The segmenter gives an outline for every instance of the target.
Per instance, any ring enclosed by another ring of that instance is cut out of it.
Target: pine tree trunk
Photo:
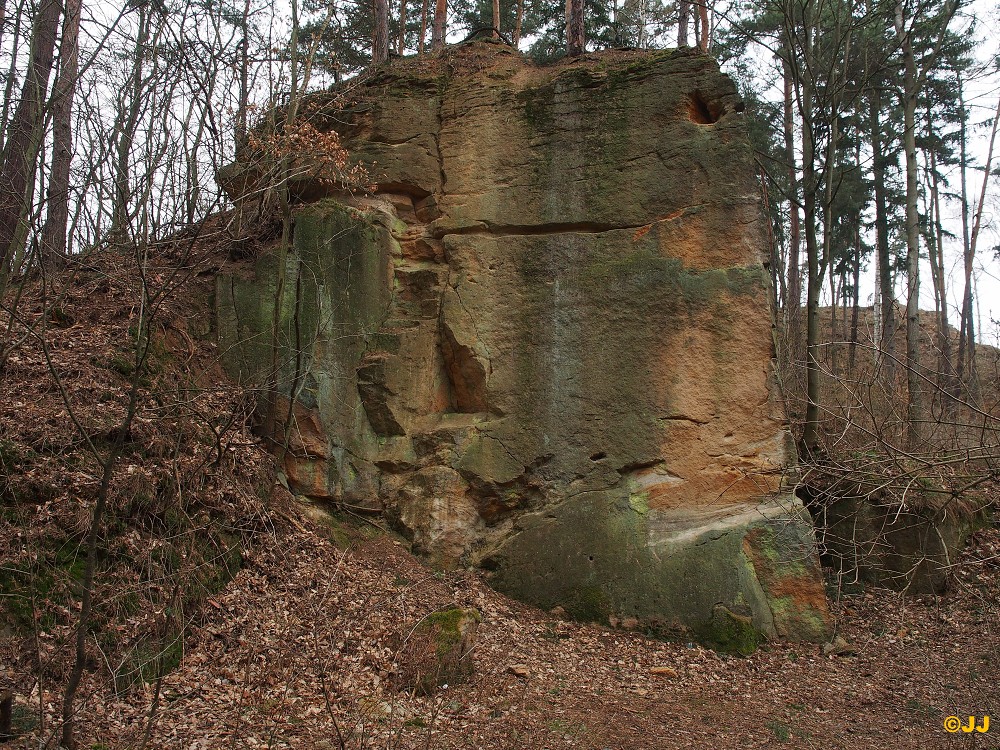
[[[500,38],[501,19],[500,12],[500,0],[493,0],[492,6],[493,20],[493,36],[496,40]]]
[[[869,107],[869,133],[873,155],[873,183],[875,203],[876,253],[878,267],[881,327],[878,333],[879,339],[879,357],[883,360],[886,383],[892,383],[894,369],[894,353],[895,315],[893,287],[891,271],[889,241],[885,159],[883,154],[882,131],[880,116],[880,96],[876,87],[870,92]]]
[[[838,346],[837,315],[838,291],[836,274],[834,264],[828,266],[828,275],[830,284],[831,304],[830,329],[830,335],[826,349],[827,357],[831,371],[835,376],[838,375]]]
[[[389,55],[388,0],[373,0],[373,12],[372,65],[378,65],[387,61]]]
[[[708,0],[698,0],[698,9],[700,21],[701,31],[700,47],[703,51],[707,52],[709,48],[710,36],[710,30],[708,6]]]
[[[432,29],[432,42],[431,47],[432,51],[438,51],[443,50],[446,36],[447,6],[447,0],[436,0]]]
[[[820,268],[819,245],[817,234],[818,213],[816,203],[817,187],[815,169],[815,135],[812,119],[812,91],[810,82],[806,79],[801,82],[801,98],[803,110],[803,194],[805,239],[808,273],[807,286],[806,365],[806,413],[802,441],[806,454],[814,454],[820,446],[820,360],[821,354],[819,304],[823,283],[823,275]]]
[[[427,24],[428,8],[428,0],[423,0],[422,4],[420,36],[418,44],[418,53],[422,55],[425,51],[425,44]]]
[[[73,149],[72,138],[72,110],[78,75],[78,40],[81,6],[80,0],[67,0],[65,10],[60,48],[60,68],[52,103],[52,139],[53,145],[50,176],[47,191],[47,215],[42,231],[42,262],[52,267],[61,263],[67,255],[67,230],[68,226],[70,173]]]
[[[515,27],[513,39],[513,45],[515,49],[519,49],[519,45],[522,31],[524,0],[517,0],[516,9],[516,14]]]
[[[858,340],[860,297],[860,270],[862,255],[862,246],[860,230],[860,221],[855,225],[854,254],[852,266],[853,277],[852,282],[852,294],[853,302],[852,307],[848,367],[849,371],[853,372],[855,364],[856,352]]]
[[[923,392],[920,368],[919,273],[919,225],[915,115],[917,102],[918,76],[911,35],[903,26],[902,5],[898,4],[896,14],[897,31],[904,60],[904,127],[903,140],[905,160],[906,185],[905,218],[907,252],[906,358],[907,380],[907,446],[912,450],[919,445],[923,429]]]
[[[968,113],[965,106],[963,80],[958,76],[958,91],[960,110],[959,153],[961,204],[963,239],[964,282],[956,370],[956,377],[960,384],[964,377],[967,357],[968,342],[974,340],[972,312],[972,264],[968,191],[968,182],[967,123]]]
[[[582,55],[585,49],[583,0],[566,0],[567,53],[571,57]]]
[[[680,0],[678,4],[678,10],[677,47],[688,47],[688,36],[689,22],[691,11],[690,0]]]
[[[783,56],[784,94],[783,120],[785,155],[788,170],[789,208],[789,248],[788,271],[788,293],[785,306],[792,352],[798,349],[801,298],[800,246],[801,242],[798,200],[798,188],[794,136],[793,99],[793,83],[791,70],[787,58]]]
[[[397,48],[397,54],[402,56],[405,50],[406,32],[407,8],[407,0],[401,0],[400,3],[399,30],[399,34]]]
[[[951,342],[949,333],[947,289],[943,260],[944,244],[944,234],[941,213],[940,191],[936,155],[932,147],[930,153],[930,210],[933,220],[928,247],[938,320],[937,333],[939,356],[939,387],[946,396],[945,403],[949,402],[947,395],[953,393],[953,369],[950,350]],[[928,110],[928,130],[932,131],[932,114]]]

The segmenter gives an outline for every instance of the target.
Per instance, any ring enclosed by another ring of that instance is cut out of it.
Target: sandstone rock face
[[[318,99],[310,109],[314,125],[337,129],[355,157],[372,168],[379,190],[367,198],[336,195],[313,171],[293,187],[304,203],[296,212],[292,254],[260,256],[252,273],[220,276],[217,297],[220,339],[231,374],[251,379],[274,367],[284,396],[285,472],[294,491],[383,512],[437,565],[480,564],[498,588],[546,608],[560,606],[576,617],[670,629],[710,624],[717,605],[751,621],[766,636],[822,638],[828,618],[809,517],[779,481],[794,452],[770,385],[771,347],[763,218],[737,91],[711,59],[694,52],[595,55],[552,67],[536,67],[505,47],[479,43],[450,50],[443,58],[399,61],[366,83],[346,111]],[[254,183],[253,169],[238,165],[229,171],[234,192]]]

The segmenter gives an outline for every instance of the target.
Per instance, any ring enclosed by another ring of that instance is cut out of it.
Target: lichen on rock
[[[404,640],[400,652],[401,667],[398,682],[400,688],[411,690],[424,695],[432,695],[440,689],[467,681],[474,671],[473,652],[481,615],[473,608],[454,607],[434,612],[421,619]]]
[[[541,67],[497,45],[472,44],[449,50],[441,59],[399,60],[356,90],[357,103],[334,116],[319,102],[311,108],[318,128],[336,128],[355,158],[377,165],[377,190],[367,197],[336,194],[328,184],[302,185],[295,192],[319,201],[297,208],[292,255],[263,254],[252,278],[219,277],[219,328],[230,372],[246,376],[265,368],[277,264],[284,262],[290,279],[280,303],[281,391],[297,403],[289,433],[297,447],[325,439],[325,450],[289,450],[285,457],[293,490],[384,511],[437,566],[482,565],[499,589],[546,608],[560,606],[581,619],[628,621],[663,632],[705,625],[720,604],[768,637],[823,638],[828,618],[810,520],[780,480],[794,453],[772,386],[764,221],[737,89],[710,58],[694,51],[601,54]],[[288,370],[296,362],[309,378]]]

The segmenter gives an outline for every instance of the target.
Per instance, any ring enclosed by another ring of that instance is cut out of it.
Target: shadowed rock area
[[[369,166],[379,187],[366,197],[339,195],[316,164],[293,183],[301,204],[295,213],[292,253],[264,252],[251,272],[219,276],[217,294],[219,336],[231,376],[262,383],[271,367],[279,372],[276,437],[288,444],[283,467],[293,492],[385,514],[436,566],[482,565],[496,588],[547,609],[559,606],[575,617],[669,633],[685,628],[725,648],[735,623],[749,623],[762,636],[817,639],[827,634],[828,616],[810,518],[780,479],[795,455],[772,386],[764,220],[736,88],[711,59],[692,51],[598,54],[541,68],[501,45],[478,43],[451,49],[441,58],[397,61],[357,88],[349,102],[318,98],[305,109],[318,129],[337,129],[354,158]],[[248,193],[261,179],[249,158],[221,175],[232,194]]]

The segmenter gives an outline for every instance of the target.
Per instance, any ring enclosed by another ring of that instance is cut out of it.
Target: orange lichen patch
[[[749,265],[757,260],[758,247],[744,225],[751,224],[753,216],[749,208],[737,204],[727,209],[731,223],[720,227],[718,219],[719,208],[708,205],[692,205],[654,221],[659,252],[664,256],[680,259],[686,268],[701,270]]]
[[[644,495],[648,509],[659,510],[687,507],[694,505],[737,504],[776,492],[780,486],[780,478],[759,468],[744,472],[706,467],[703,471],[689,479],[671,478],[659,483],[646,485],[638,492]]]
[[[829,609],[821,577],[817,574],[816,553],[815,548],[805,542],[797,546],[788,544],[788,540],[782,540],[781,546],[775,543],[775,530],[769,527],[758,527],[747,533],[742,544],[743,550],[768,598],[776,630],[784,637],[794,634],[810,634],[820,638],[829,630]]]
[[[288,454],[282,463],[290,489],[296,494],[311,497],[331,497],[331,488],[328,479],[328,464],[326,460],[320,459],[305,459]]]
[[[648,224],[637,229],[633,235],[632,240],[633,242],[637,242],[649,233],[652,228],[652,224]]]
[[[317,410],[307,408],[297,401],[289,413],[289,400],[278,396],[275,406],[275,412],[279,425],[275,428],[278,433],[272,437],[280,444],[286,444],[284,424],[288,421],[290,428],[288,432],[286,450],[295,456],[307,458],[328,458],[328,441]]]
[[[678,441],[677,431],[687,425],[716,423],[725,431],[717,437],[731,433],[731,439],[721,444],[728,446],[733,442],[744,443],[762,440],[776,433],[776,424],[769,419],[767,380],[767,364],[772,356],[766,335],[770,325],[766,312],[755,298],[725,293],[715,300],[715,309],[693,310],[685,330],[665,341],[655,363],[652,378],[656,393],[661,394],[662,410],[659,417],[667,432],[667,449]]]

